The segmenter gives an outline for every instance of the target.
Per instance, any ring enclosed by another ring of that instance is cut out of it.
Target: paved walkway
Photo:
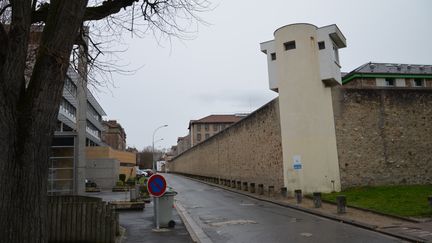
[[[384,233],[388,233],[415,242],[432,242],[432,219],[426,220],[424,222],[416,223],[404,220],[373,213],[363,210],[347,207],[347,213],[338,215],[336,205],[327,203],[323,203],[321,209],[314,208],[313,202],[311,199],[303,198],[302,204],[297,204],[295,198],[284,198],[278,195],[274,196],[265,195],[261,195],[231,188],[229,187],[213,183],[201,181],[202,182],[211,185],[226,189],[227,190],[245,195],[261,200],[268,201],[293,208],[305,211],[322,216],[339,220],[365,228]]]
[[[126,230],[121,242],[128,243],[139,243],[143,242],[154,243],[186,243],[193,242],[186,228],[175,209],[173,209],[173,220],[177,223],[174,229],[162,229],[159,231],[154,230],[155,226],[154,226],[153,203],[145,204],[145,209],[141,211],[118,211],[119,213],[120,226],[124,227]],[[129,200],[129,192],[101,192],[99,193],[88,193],[87,196],[99,197],[108,202],[111,201],[120,201]]]

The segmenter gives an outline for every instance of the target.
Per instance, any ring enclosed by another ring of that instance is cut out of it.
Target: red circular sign
[[[155,174],[149,177],[147,184],[148,192],[153,196],[155,197],[159,197],[163,195],[165,193],[167,185],[166,181],[164,177],[158,174]]]

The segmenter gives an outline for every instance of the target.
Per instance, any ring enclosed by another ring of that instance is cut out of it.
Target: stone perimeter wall
[[[432,184],[432,89],[368,89],[334,88],[333,93],[337,142],[340,168],[341,182],[343,188],[368,185],[419,184]]]
[[[278,99],[276,98],[248,116],[216,135],[195,146],[176,157],[168,166],[170,172],[180,173],[210,177],[228,180],[233,180],[250,183],[263,184],[265,189],[269,186],[274,186],[276,191],[283,187],[283,170],[280,123],[279,114],[279,106]]]

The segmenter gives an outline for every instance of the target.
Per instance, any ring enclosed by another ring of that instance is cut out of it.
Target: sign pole
[[[156,210],[155,216],[156,218],[156,229],[158,230],[160,229],[159,216],[159,197],[155,197],[154,199]]]
[[[166,181],[164,177],[158,174],[154,174],[148,179],[147,186],[149,192],[153,197],[154,209],[155,219],[156,229],[158,230],[160,229],[160,225],[159,214],[160,216],[159,209],[159,197],[163,196],[166,190],[167,185]]]

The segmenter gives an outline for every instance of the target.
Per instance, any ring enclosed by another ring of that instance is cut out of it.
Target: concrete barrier
[[[316,208],[320,208],[322,206],[321,193],[319,192],[313,192],[313,199],[314,207]]]
[[[264,185],[262,184],[258,184],[258,193],[259,195],[263,195],[264,193]]]
[[[337,212],[338,214],[342,214],[346,213],[346,196],[342,195],[338,195],[336,198],[337,208]]]
[[[286,187],[282,187],[281,190],[281,196],[285,198],[289,197],[288,196],[288,192]]]
[[[252,193],[255,193],[255,183],[250,183],[249,191]]]
[[[297,204],[301,204],[302,202],[302,190],[298,189],[294,191],[295,196]]]

